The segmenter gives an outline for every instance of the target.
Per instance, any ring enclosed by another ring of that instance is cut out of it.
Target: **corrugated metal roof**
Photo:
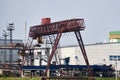
[[[85,44],[85,46],[91,46],[98,45],[102,45],[115,44],[120,44],[120,42],[110,42],[106,43],[98,42],[100,43],[89,44]],[[76,47],[80,45],[69,45],[60,47],[59,48],[72,47]]]

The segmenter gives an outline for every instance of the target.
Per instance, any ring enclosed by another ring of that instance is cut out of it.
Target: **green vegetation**
[[[40,80],[40,78],[39,77],[33,78],[27,78],[29,77],[22,78],[10,77],[0,77],[0,80]]]
[[[0,80],[41,80],[39,77],[33,78],[26,77],[24,78],[10,77],[0,77]],[[114,78],[97,78],[99,77],[95,78],[95,80],[117,80]],[[120,80],[120,78],[116,79],[119,80]],[[52,78],[52,80],[53,80],[53,79]]]
[[[114,78],[94,78],[97,80],[117,80]],[[119,80],[120,80],[120,78],[116,79]]]

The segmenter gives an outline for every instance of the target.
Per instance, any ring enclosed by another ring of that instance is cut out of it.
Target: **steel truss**
[[[81,36],[80,31],[85,29],[84,19],[69,19],[71,20],[66,20],[52,23],[48,24],[34,26],[33,25],[30,29],[29,37],[32,37],[34,39],[40,36],[52,35],[56,34],[58,36],[56,36],[54,44],[51,42],[53,41],[49,41],[52,43],[50,44],[53,44],[51,54],[50,54],[47,65],[45,72],[42,79],[45,80],[46,78],[47,73],[53,57],[55,54],[55,52],[57,48],[59,42],[62,35],[62,33],[70,32],[74,31],[75,34],[79,45],[83,56],[87,66],[88,66],[88,71],[91,72],[90,66],[89,63],[86,52],[84,46],[83,41]],[[51,40],[51,38],[49,39]]]

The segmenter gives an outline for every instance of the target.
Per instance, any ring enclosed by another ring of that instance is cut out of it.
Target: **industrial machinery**
[[[76,37],[82,53],[85,61],[88,68],[88,73],[91,74],[90,64],[89,63],[86,52],[85,50],[83,41],[81,35],[80,31],[84,30],[85,28],[84,19],[72,19],[61,21],[50,23],[50,18],[43,18],[42,20],[42,24],[40,25],[38,25],[30,27],[29,36],[30,37],[33,39],[38,39],[38,43],[40,43],[41,37],[46,36],[53,36],[54,38],[53,42],[51,37],[49,37],[50,42],[54,45],[52,45],[52,50],[49,57],[45,72],[44,71],[43,80],[47,79],[46,78],[46,77],[50,64],[51,66],[51,61],[53,57],[55,54],[55,52],[57,48],[59,42],[63,33],[72,32],[74,32]],[[57,36],[54,36],[55,35]]]

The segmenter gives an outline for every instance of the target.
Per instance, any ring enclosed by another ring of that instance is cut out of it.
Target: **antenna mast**
[[[24,38],[24,44],[26,44],[26,33],[27,25],[27,21],[25,21],[25,31],[24,35],[25,33]]]

